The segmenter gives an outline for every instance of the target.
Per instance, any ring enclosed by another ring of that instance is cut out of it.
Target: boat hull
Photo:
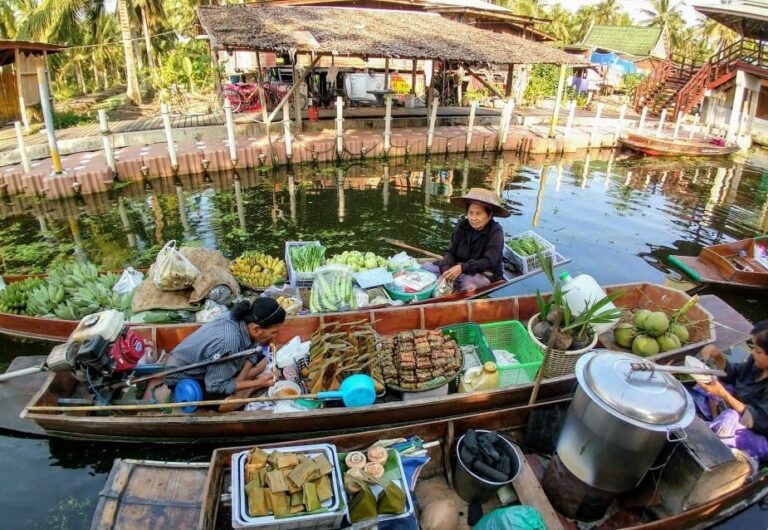
[[[752,257],[756,241],[760,240],[764,243],[768,243],[768,238],[751,238],[733,242],[705,247],[698,257],[684,256],[671,256],[670,261],[677,265],[696,281],[726,285],[736,287],[758,289],[768,289],[768,271],[748,255]],[[743,253],[747,257],[742,257],[739,253]]]
[[[665,157],[685,156],[696,157],[709,157],[726,156],[739,150],[738,146],[718,146],[702,142],[697,142],[681,140],[675,141],[668,139],[635,134],[630,133],[618,140],[623,146],[650,156]]]

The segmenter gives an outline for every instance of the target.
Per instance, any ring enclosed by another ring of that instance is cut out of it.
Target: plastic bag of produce
[[[346,311],[357,308],[355,296],[353,290],[353,282],[354,278],[352,269],[342,265],[327,265],[317,269],[310,297],[310,311],[314,313],[325,312]]]
[[[454,281],[449,280],[446,278],[441,276],[438,281],[433,295],[434,297],[444,296],[453,293],[455,289],[454,285]]]
[[[410,256],[405,252],[403,251],[388,258],[387,263],[387,267],[389,271],[395,271],[406,268],[419,268],[419,263],[417,259]]]
[[[137,271],[131,267],[126,267],[118,281],[114,284],[113,289],[114,292],[121,295],[129,294],[141,284],[144,278],[143,273]]]
[[[270,286],[262,293],[261,297],[269,297],[275,299],[286,312],[287,316],[295,316],[299,314],[303,308],[303,301],[298,288],[293,287],[288,284],[280,286]]]
[[[369,296],[367,292],[358,286],[353,286],[353,292],[356,302],[356,307],[365,307],[370,305]]]
[[[478,523],[474,526],[474,530],[504,530],[512,528],[523,530],[546,530],[546,526],[541,515],[536,509],[531,506],[523,505],[511,506],[497,509],[483,516]]]
[[[210,322],[228,313],[227,307],[207,298],[202,308],[202,309],[197,312],[195,316],[195,321],[198,323],[205,323]]]
[[[189,288],[200,273],[198,269],[183,255],[177,250],[175,239],[167,242],[158,254],[154,266],[154,274],[153,278],[154,282],[159,289],[165,291],[170,291],[183,290]]]

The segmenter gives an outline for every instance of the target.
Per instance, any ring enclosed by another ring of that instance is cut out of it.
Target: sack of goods
[[[153,266],[153,279],[155,284],[160,290],[167,291],[171,291],[184,290],[191,287],[200,272],[187,258],[178,251],[175,240],[170,240],[160,251]]]

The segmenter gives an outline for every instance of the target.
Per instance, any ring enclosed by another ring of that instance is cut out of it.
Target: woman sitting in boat
[[[423,268],[439,275],[447,281],[454,282],[455,290],[474,290],[495,281],[503,279],[503,264],[504,234],[501,226],[493,217],[509,217],[510,213],[499,204],[499,200],[492,191],[481,188],[471,188],[464,196],[450,198],[451,202],[465,208],[466,215],[458,223],[452,236],[450,245],[441,261],[424,264]]]
[[[751,332],[752,338],[748,343],[752,348],[751,356],[743,363],[733,363],[727,360],[721,351],[710,345],[702,349],[701,358],[705,361],[712,359],[717,366],[728,374],[722,381],[713,378],[708,384],[700,384],[710,398],[709,404],[696,399],[698,409],[706,419],[711,419],[716,414],[711,425],[712,430],[718,434],[727,445],[743,450],[758,460],[768,458],[768,321],[761,321],[756,324]],[[723,406],[727,409],[718,413],[718,408]]]
[[[172,389],[182,379],[189,378],[197,380],[203,389],[205,400],[248,397],[257,390],[270,387],[274,381],[273,373],[266,369],[269,345],[285,319],[286,313],[274,299],[264,297],[252,302],[241,301],[231,309],[230,314],[203,325],[174,348],[167,364],[168,370],[211,360],[256,347],[257,351],[251,355],[196,368],[166,376],[166,385]],[[226,412],[238,409],[242,405],[221,405],[218,410]]]

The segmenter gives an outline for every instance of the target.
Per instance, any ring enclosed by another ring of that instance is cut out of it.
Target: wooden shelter
[[[57,53],[67,47],[60,45],[26,41],[0,40],[0,123],[11,120],[21,120],[27,128],[30,122],[27,113],[27,108],[40,102],[36,70],[40,66],[47,67],[47,57],[49,53]]]

